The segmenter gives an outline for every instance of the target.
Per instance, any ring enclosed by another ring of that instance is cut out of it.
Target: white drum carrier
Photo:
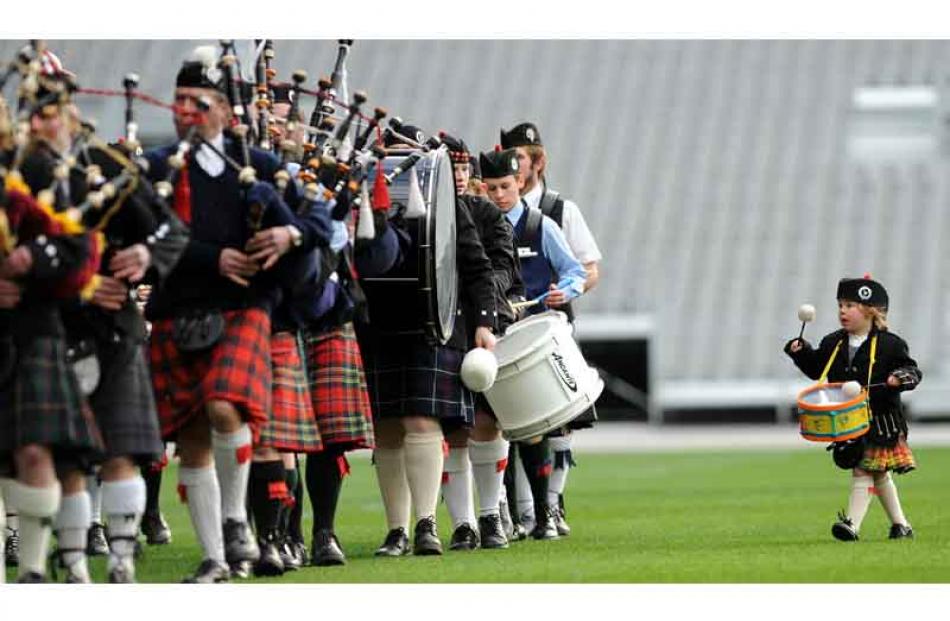
[[[515,441],[523,440],[555,430],[571,421],[592,406],[603,390],[604,384],[596,371],[588,366],[571,334],[571,329],[563,312],[549,311],[513,324],[497,342],[494,352],[498,360],[498,372],[494,383],[484,394],[495,414],[506,438]]]

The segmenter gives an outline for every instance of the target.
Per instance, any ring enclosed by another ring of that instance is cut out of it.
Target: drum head
[[[825,385],[803,393],[798,400],[804,404],[819,406],[833,406],[848,403],[854,399],[848,398],[844,395],[840,384],[836,385]]]
[[[434,298],[431,303],[434,315],[438,318],[437,337],[442,344],[448,341],[453,332],[458,302],[458,276],[457,261],[456,196],[453,168],[446,148],[442,147],[434,153],[429,154],[432,164],[428,172],[433,177],[427,188],[429,196],[425,196],[427,204],[433,207],[428,209],[430,238],[434,251]]]

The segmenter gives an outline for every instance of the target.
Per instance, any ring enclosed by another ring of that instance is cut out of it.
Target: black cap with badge
[[[529,122],[525,122],[517,125],[507,132],[502,128],[500,132],[500,138],[502,147],[506,149],[515,147],[528,146],[543,146],[538,128],[533,124]]]
[[[176,77],[176,87],[206,88],[218,90],[223,89],[223,74],[217,65],[216,49],[211,46],[200,46],[194,50],[183,63]]]
[[[481,153],[479,157],[479,162],[481,173],[483,179],[497,179],[512,175],[516,175],[519,170],[519,165],[515,149],[507,149]]]
[[[884,309],[888,309],[889,299],[886,289],[878,282],[872,279],[870,274],[865,274],[863,278],[844,278],[839,281],[837,292],[837,299],[855,302]]]

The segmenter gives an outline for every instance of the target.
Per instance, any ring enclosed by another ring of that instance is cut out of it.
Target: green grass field
[[[897,479],[906,514],[918,535],[914,541],[887,541],[888,522],[878,501],[874,499],[857,544],[837,543],[829,534],[836,510],[846,506],[850,474],[835,468],[827,454],[819,449],[792,452],[695,452],[675,454],[581,455],[568,484],[567,507],[572,536],[553,542],[522,541],[500,551],[448,552],[442,557],[375,559],[371,554],[386,533],[383,513],[371,465],[367,459],[352,459],[352,475],[345,483],[336,529],[350,561],[345,567],[305,569],[261,582],[345,582],[349,583],[432,582],[682,583],[737,582],[766,583],[881,582],[950,583],[950,448],[917,448],[920,470]],[[168,470],[163,491],[163,510],[173,529],[173,545],[148,548],[138,567],[141,582],[177,582],[197,565],[201,556],[185,508],[175,497],[176,472]],[[439,520],[443,542],[448,542],[450,521],[440,505]],[[104,559],[93,559],[94,580],[104,581]]]

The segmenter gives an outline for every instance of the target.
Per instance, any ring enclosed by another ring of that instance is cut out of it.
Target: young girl
[[[841,279],[837,293],[841,329],[825,336],[817,350],[804,340],[796,338],[786,344],[785,351],[808,377],[817,380],[825,376],[829,382],[856,381],[869,388],[870,430],[858,440],[858,450],[851,463],[835,457],[840,467],[853,468],[852,486],[847,513],[839,513],[838,520],[832,527],[832,535],[840,541],[855,541],[875,490],[892,524],[889,535],[891,539],[913,538],[913,532],[903,513],[891,471],[902,474],[915,469],[916,463],[906,441],[908,430],[901,406],[900,392],[915,389],[923,376],[903,339],[888,330],[886,318],[889,297],[883,286],[865,274],[865,278]]]

